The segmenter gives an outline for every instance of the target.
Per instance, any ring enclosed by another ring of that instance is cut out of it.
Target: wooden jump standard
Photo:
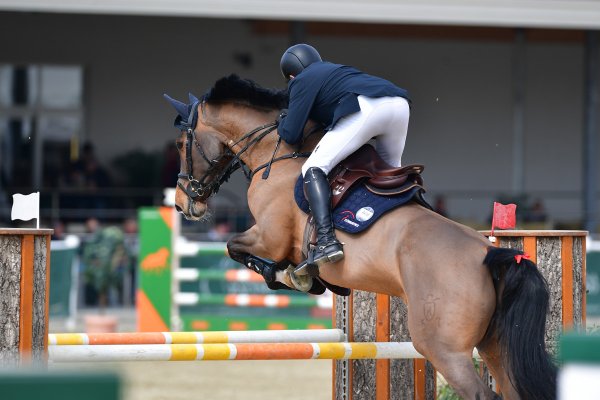
[[[53,229],[14,229],[0,228],[0,366],[14,366],[31,361],[36,362],[43,362],[46,356],[48,328],[50,239]]]

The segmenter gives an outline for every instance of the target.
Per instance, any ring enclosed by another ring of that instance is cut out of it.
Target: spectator
[[[161,177],[161,184],[163,188],[176,187],[177,177],[180,168],[179,161],[179,154],[175,146],[172,142],[168,142],[165,146],[164,150],[163,159],[164,161],[162,166]]]
[[[66,208],[101,209],[108,207],[108,198],[102,193],[102,189],[111,186],[111,181],[109,173],[105,168],[101,166],[94,152],[94,147],[90,142],[86,142],[82,148],[81,157],[76,161],[68,164],[58,181],[60,187],[69,189],[69,193],[61,198],[61,204]]]
[[[65,226],[63,222],[59,220],[57,220],[53,225],[53,231],[54,231],[51,239],[54,240],[64,240],[65,238]]]
[[[231,224],[226,217],[218,217],[215,221],[215,225],[209,230],[208,235],[209,240],[214,241],[218,241],[222,242],[228,240],[232,230],[231,228]]]
[[[86,264],[83,256],[86,251],[86,247],[93,243],[100,228],[100,223],[98,219],[94,217],[90,217],[85,222],[85,236],[83,239],[80,250],[81,252],[80,256],[81,262],[80,269],[80,273],[84,274],[88,266]],[[97,304],[98,298],[95,288],[89,283],[85,282],[83,285],[83,305],[93,305]]]
[[[97,304],[101,307],[117,304],[122,294],[123,286],[123,274],[129,267],[129,259],[126,253],[124,241],[124,232],[118,227],[114,226],[110,226],[98,230],[83,248],[82,260],[86,263],[83,275],[85,282],[95,295],[95,301],[90,304],[94,305]]]
[[[134,303],[135,296],[132,296],[136,289],[136,270],[139,247],[138,225],[135,218],[128,218],[123,222],[124,242],[125,250],[127,255],[128,261],[125,272],[124,270],[125,277],[123,281],[124,287],[123,286],[122,300],[124,305],[129,305]]]
[[[525,215],[524,218],[524,222],[532,223],[533,222],[546,222],[548,218],[544,205],[541,199],[536,199],[533,204]]]

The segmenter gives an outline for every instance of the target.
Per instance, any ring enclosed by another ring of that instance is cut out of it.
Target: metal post
[[[598,202],[597,193],[597,172],[598,164],[596,160],[597,154],[597,144],[598,127],[597,120],[598,98],[598,74],[600,70],[600,62],[598,42],[598,31],[587,31],[586,35],[584,53],[584,118],[583,159],[583,172],[584,176],[583,185],[583,211],[584,225],[585,229],[591,233],[597,232],[598,219],[597,212],[597,206]]]

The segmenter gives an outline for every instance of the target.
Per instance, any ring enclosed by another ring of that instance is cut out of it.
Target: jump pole
[[[0,366],[16,366],[30,362],[45,362],[47,345],[48,327],[50,245],[51,229],[12,229],[0,228]]]
[[[311,329],[309,330],[272,330],[238,331],[184,332],[150,332],[86,334],[82,333],[64,334],[49,334],[49,346],[100,345],[136,345],[181,344],[204,344],[227,343],[292,343],[315,342],[346,342],[346,335],[339,329]]]
[[[359,343],[338,342],[334,343],[224,343],[220,344],[124,345],[103,345],[49,346],[49,360],[56,363],[65,362],[91,362],[152,361],[249,360],[292,360],[315,359],[388,359],[392,358],[413,359],[424,357],[417,352],[411,342],[395,343],[386,342],[374,343]]]

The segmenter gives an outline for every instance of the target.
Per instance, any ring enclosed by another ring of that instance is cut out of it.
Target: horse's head
[[[210,196],[218,191],[220,186],[238,166],[234,161],[234,155],[226,146],[221,135],[198,121],[198,110],[203,102],[190,94],[190,104],[183,103],[165,95],[165,97],[177,111],[178,115],[175,121],[175,126],[180,129],[180,134],[175,143],[180,156],[180,172],[178,176],[175,201],[176,209],[188,219],[197,221],[202,219],[207,213],[207,201]]]
[[[176,207],[187,219],[199,221],[207,211],[207,201],[242,163],[249,178],[253,175],[254,165],[258,164],[260,170],[263,158],[270,156],[259,151],[263,147],[275,142],[279,136],[269,134],[276,129],[276,116],[280,109],[287,107],[287,94],[282,91],[276,91],[262,88],[251,81],[242,79],[234,75],[218,80],[214,87],[200,100],[193,95],[189,96],[189,105],[164,95],[178,113],[175,124],[180,130],[180,136],[176,142],[180,156],[181,168],[176,190]]]

